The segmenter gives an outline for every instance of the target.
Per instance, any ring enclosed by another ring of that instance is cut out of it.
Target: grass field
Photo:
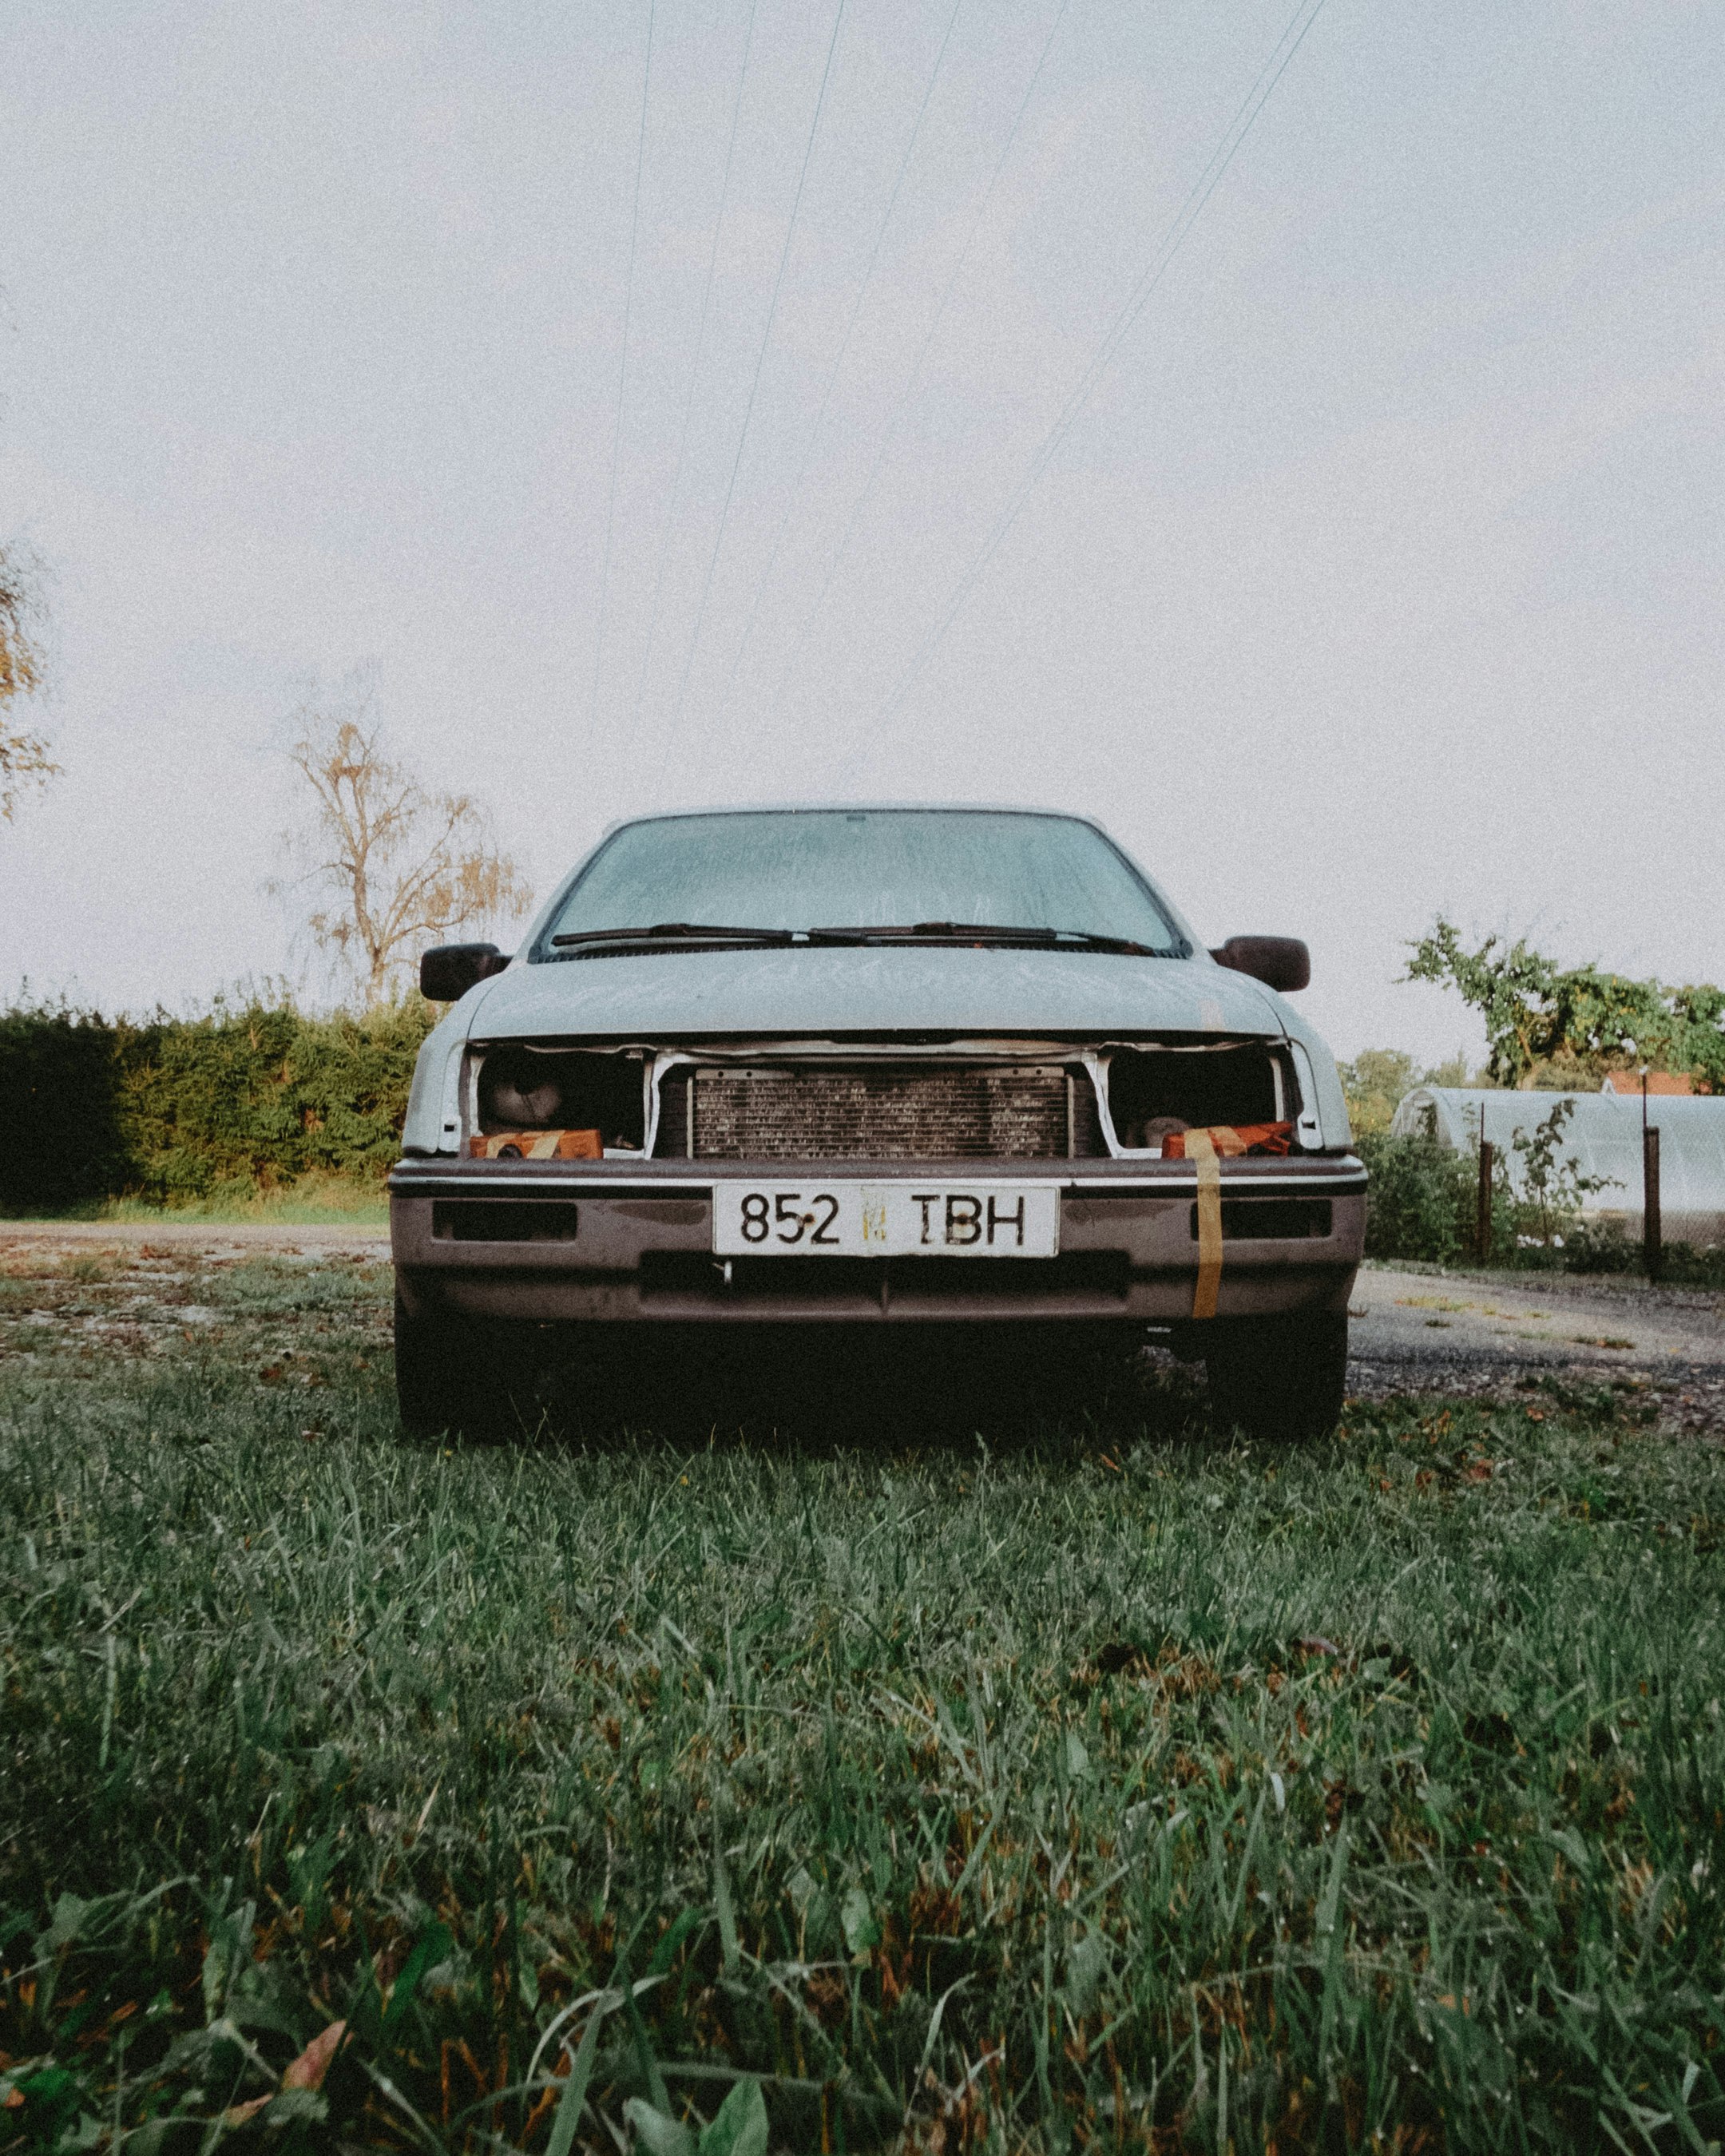
[[[166,1207],[134,1198],[110,1198],[81,1209],[76,1217],[98,1221],[233,1224],[252,1223],[283,1227],[324,1224],[388,1229],[388,1197],[380,1183],[314,1171],[278,1186],[266,1188],[247,1182],[223,1185],[202,1201]]]
[[[0,1281],[0,2148],[595,2148],[748,2156],[774,2149],[1703,2148],[1725,2134],[1719,2041],[1725,2013],[1725,1462],[1712,1447],[1661,1435],[1634,1389],[1521,1392],[1510,1404],[1358,1406],[1335,1440],[1299,1452],[1248,1448],[1206,1427],[1199,1391],[1178,1370],[1064,1420],[998,1413],[985,1436],[845,1446],[762,1432],[451,1449],[404,1442],[393,1419],[383,1266],[155,1257],[28,1269]]]

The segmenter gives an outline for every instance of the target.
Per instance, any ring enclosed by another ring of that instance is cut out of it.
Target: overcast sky
[[[1306,935],[1315,955],[1306,1006],[1341,1053],[1395,1044],[1433,1060],[1478,1037],[1451,997],[1396,983],[1405,942],[1445,909],[1471,928],[1532,932],[1561,955],[1676,978],[1721,978],[1725,418],[1725,10],[1672,0],[1330,0],[992,559],[973,567],[1288,23],[1293,0],[638,0],[494,6],[9,0],[0,29],[0,537],[27,539],[50,565],[55,696],[44,713],[64,775],[0,829],[0,986],[185,1009],[239,979],[291,969],[290,921],[261,889],[289,794],[280,749],[295,705],[367,668],[394,748],[434,782],[477,792],[542,890],[616,816],[665,804],[842,797],[1039,802],[1099,814],[1214,939],[1250,930]]]

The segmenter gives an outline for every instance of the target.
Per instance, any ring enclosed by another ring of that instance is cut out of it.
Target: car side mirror
[[[423,953],[420,963],[419,984],[422,995],[431,1002],[455,1002],[476,983],[503,971],[510,963],[509,954],[502,953],[494,942],[470,942],[434,947]]]
[[[1218,964],[1255,978],[1277,992],[1297,991],[1308,986],[1312,976],[1308,946],[1300,939],[1262,936],[1233,937],[1209,953]]]

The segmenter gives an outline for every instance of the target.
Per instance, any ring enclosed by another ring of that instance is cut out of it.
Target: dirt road
[[[146,1247],[174,1252],[264,1252],[311,1254],[324,1251],[373,1257],[389,1252],[388,1224],[325,1223],[295,1224],[256,1221],[216,1224],[165,1219],[148,1221],[0,1222],[0,1251],[43,1250],[139,1251]]]

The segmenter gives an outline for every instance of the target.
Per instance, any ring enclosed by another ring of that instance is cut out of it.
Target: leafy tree
[[[1414,1060],[1404,1051],[1391,1050],[1366,1050],[1353,1060],[1340,1064],[1339,1071],[1353,1127],[1357,1136],[1387,1131],[1400,1099],[1420,1081]]]
[[[13,706],[40,692],[44,680],[44,657],[34,632],[40,613],[39,577],[35,564],[22,549],[0,547],[0,818],[12,819],[19,792],[27,784],[44,783],[59,769],[51,761],[43,736],[13,723]]]
[[[1496,935],[1469,951],[1455,926],[1440,916],[1429,933],[1412,945],[1406,978],[1454,985],[1485,1020],[1490,1051],[1488,1070],[1498,1084],[1528,1088],[1548,1075],[1581,1086],[1596,1086],[1606,1072],[1645,1062],[1692,1075],[1706,1091],[1725,1091],[1725,991],[1707,984],[1671,988],[1656,979],[1633,980],[1590,965],[1563,969],[1520,939],[1506,948]]]
[[[465,928],[514,920],[527,910],[531,896],[514,861],[497,848],[488,814],[470,795],[433,792],[386,754],[370,695],[363,691],[331,709],[303,708],[296,717],[300,736],[288,754],[305,783],[298,818],[282,841],[289,871],[271,886],[278,895],[300,889],[317,900],[305,924],[314,943],[349,971],[370,1009],[399,986],[418,948]]]
[[[1420,1070],[1413,1057],[1401,1050],[1365,1050],[1354,1060],[1339,1064],[1338,1069],[1355,1136],[1373,1136],[1387,1132],[1401,1101],[1418,1084],[1458,1088],[1482,1082],[1479,1076],[1470,1081],[1466,1057],[1460,1052],[1441,1064]]]
[[[1455,1089],[1485,1084],[1487,1073],[1480,1072],[1470,1076],[1468,1061],[1464,1051],[1459,1050],[1440,1063],[1428,1068],[1425,1073],[1423,1082],[1430,1086]]]

